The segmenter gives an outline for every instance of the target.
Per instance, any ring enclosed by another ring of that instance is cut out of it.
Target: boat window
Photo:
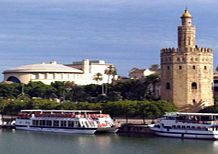
[[[36,120],[34,120],[32,121],[33,125],[32,123],[33,126],[38,126],[36,124]]]
[[[76,127],[80,127],[80,125],[78,121],[74,121],[74,126]]]
[[[182,126],[183,129],[185,129],[185,126]]]
[[[59,127],[59,121],[58,120],[54,120],[53,125],[55,127]]]
[[[180,129],[182,127],[179,125],[177,125],[177,128]]]
[[[160,128],[160,125],[156,125],[153,127]]]
[[[68,121],[68,127],[74,127],[74,122],[72,121]]]
[[[202,116],[201,119],[203,121],[211,121],[211,120],[210,116]]]
[[[52,121],[51,120],[47,120],[46,123],[47,126],[52,126]]]
[[[193,129],[195,129],[195,126],[190,127]]]
[[[86,121],[81,121],[80,125],[81,124],[80,128],[81,127],[88,127],[85,122]]]
[[[86,127],[90,127],[89,123],[87,121],[83,122],[85,123]]]
[[[176,117],[168,116],[166,116],[166,119],[169,120],[176,120]]]
[[[39,126],[39,120],[33,120],[33,126]]]
[[[61,121],[61,127],[66,127],[66,121]]]
[[[164,128],[168,129],[172,129],[171,128],[170,126],[164,126]]]
[[[45,120],[40,120],[40,126],[45,126]]]
[[[197,129],[201,129],[200,125],[199,127],[198,125]]]
[[[190,129],[190,126],[187,126],[187,129]]]
[[[175,120],[182,121],[186,119],[186,117],[184,116],[179,116],[175,118],[177,119]]]

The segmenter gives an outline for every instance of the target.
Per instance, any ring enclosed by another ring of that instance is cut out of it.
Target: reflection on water
[[[171,138],[157,137],[153,136],[135,137],[120,136],[112,134],[110,135],[105,134],[93,135],[82,135],[62,134],[50,133],[36,132],[22,131],[0,130],[0,145],[1,153],[10,154],[27,154],[25,153],[38,154],[42,153],[45,154],[58,154],[62,153],[71,154],[69,153],[78,154],[88,154],[86,153],[95,154],[145,154],[143,153],[152,154],[206,154],[218,154],[218,141],[196,140],[184,140]]]

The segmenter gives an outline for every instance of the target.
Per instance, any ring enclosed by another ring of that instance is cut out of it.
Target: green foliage
[[[76,103],[68,101],[64,103],[58,103],[58,102],[46,99],[33,99],[29,100],[11,99],[1,99],[0,102],[0,110],[2,114],[15,115],[21,110],[24,109],[40,109],[49,110],[54,109],[75,110],[77,109],[82,110],[103,110],[104,113],[108,113],[113,117],[124,117],[128,119],[128,118],[132,117],[151,118],[157,118],[161,116],[166,112],[171,112],[176,111],[175,107],[170,103],[164,102],[139,101],[121,101],[102,103],[96,103],[82,102]]]
[[[101,110],[102,108],[102,103],[94,103],[82,102],[77,104],[77,109],[82,110]]]
[[[67,110],[68,109],[72,110],[77,109],[84,109],[103,110],[103,112],[108,113],[112,116],[124,117],[127,119],[131,117],[152,118],[156,118],[162,116],[166,112],[170,112],[176,110],[174,106],[170,103],[161,101],[153,101],[157,99],[153,96],[153,92],[151,86],[155,86],[159,83],[160,79],[158,75],[152,75],[143,80],[131,80],[116,82],[106,85],[107,93],[102,93],[102,85],[90,85],[80,86],[76,85],[72,82],[55,82],[50,85],[46,85],[41,82],[31,82],[27,85],[21,84],[10,84],[0,83],[0,111],[4,114],[16,114],[22,109],[63,109]],[[54,101],[56,99],[61,100],[61,103]]]
[[[19,84],[15,83],[12,84],[0,83],[0,97],[5,98],[14,98],[20,94],[21,94],[21,89]]]
[[[61,108],[58,106],[60,106],[60,102],[59,104],[58,102],[45,99],[33,99],[32,101],[33,109],[42,109],[46,110],[57,109]]]
[[[46,85],[41,82],[30,82],[30,83],[26,85],[24,89],[27,94],[32,97],[47,98],[51,98],[53,93],[55,92],[55,89],[49,85]]]
[[[58,109],[65,110],[76,110],[77,108],[76,104],[71,102],[66,102],[64,103],[59,105]]]

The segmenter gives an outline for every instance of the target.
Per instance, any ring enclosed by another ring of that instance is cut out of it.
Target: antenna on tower
[[[183,0],[185,1],[185,10],[188,10],[188,5],[187,0]]]

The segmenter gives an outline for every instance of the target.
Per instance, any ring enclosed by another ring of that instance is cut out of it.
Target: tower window
[[[179,66],[180,71],[182,68],[182,66]]]
[[[170,68],[171,67],[167,66],[167,70],[170,70]]]
[[[166,84],[166,89],[170,89],[170,83],[168,81]]]
[[[197,89],[197,83],[195,82],[193,82],[191,86],[193,90],[194,89]]]
[[[194,64],[193,69],[197,69],[196,68]]]
[[[192,101],[194,105],[196,102],[196,100],[194,99]]]
[[[181,59],[185,62],[187,60],[184,58]]]
[[[204,69],[207,70],[207,66],[204,66]]]

